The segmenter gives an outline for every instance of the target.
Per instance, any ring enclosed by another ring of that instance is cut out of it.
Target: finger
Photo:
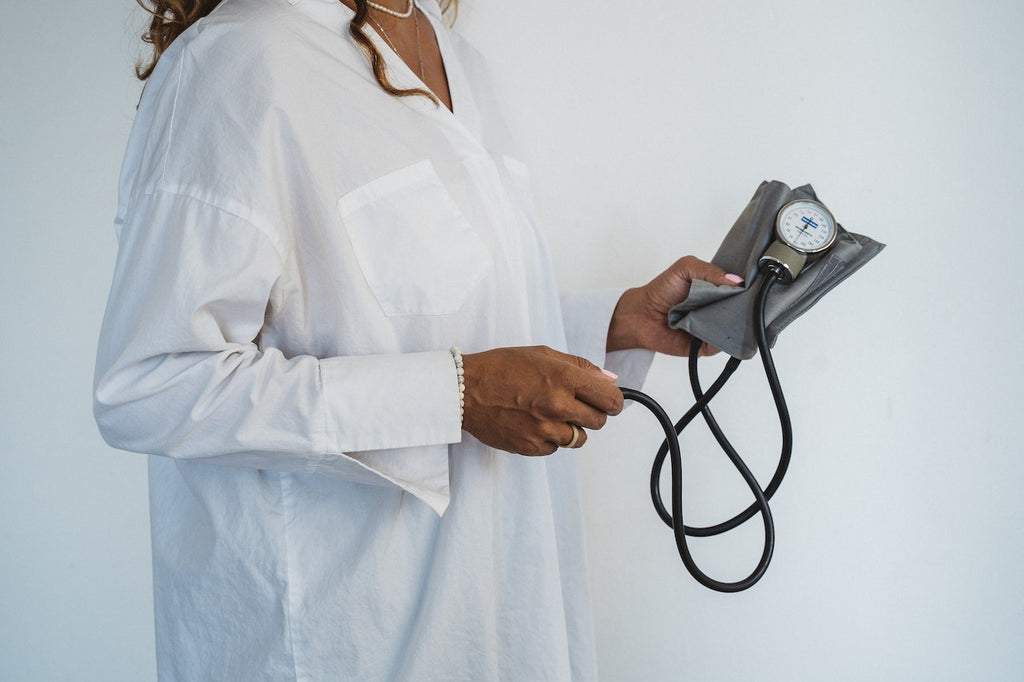
[[[706,342],[703,341],[698,351],[698,357],[704,357],[714,355],[720,352],[720,349]],[[685,337],[685,347],[680,355],[689,357],[692,347],[693,337],[688,333],[680,332],[681,337]]]
[[[582,401],[575,400],[558,418],[566,422],[575,424],[586,429],[595,430],[599,430],[605,426],[609,413],[600,410]],[[622,391],[616,389],[620,396]]]
[[[587,440],[587,434],[585,430],[571,423],[566,425],[571,429],[570,439],[561,447],[568,449],[576,449],[581,447]]]
[[[555,453],[560,447],[558,443],[548,440],[531,447],[523,449],[517,453],[529,457],[541,457],[548,456]]]
[[[617,375],[609,370],[599,367],[585,358],[584,357],[562,353],[552,350],[553,353],[557,353],[560,358],[573,365],[607,381],[613,382],[618,379]]]
[[[556,446],[557,449],[577,449],[583,445],[587,440],[587,434],[585,429],[572,423],[562,422],[563,423],[552,424],[552,435],[547,442]]]
[[[699,357],[703,357],[715,355],[721,350],[713,346],[706,342],[703,342],[699,351]]]
[[[564,355],[568,362],[580,370],[571,374],[570,382],[574,389],[574,396],[580,401],[598,410],[604,414],[618,414],[622,408],[622,397],[621,392],[612,382],[618,377],[603,370],[583,357]],[[587,421],[570,418],[575,415],[565,415],[578,424],[586,425],[590,428],[599,428],[603,425],[603,421],[597,426],[590,426],[594,417],[592,413],[586,412],[584,417]]]
[[[585,380],[577,384],[575,390],[575,396],[577,400],[597,411],[602,415],[615,415],[621,413],[623,402],[621,390],[605,379],[592,377],[588,375]],[[591,428],[595,428],[588,423],[574,419],[579,424],[586,424]]]
[[[687,256],[677,261],[677,265],[682,270],[684,277],[691,281],[695,280],[701,280],[717,285],[737,286],[743,284],[744,280],[740,275],[729,273],[717,265],[692,256]]]
[[[605,376],[600,368],[585,358],[580,356],[566,354],[562,354],[563,359],[567,362],[579,368],[596,376],[600,375]]]

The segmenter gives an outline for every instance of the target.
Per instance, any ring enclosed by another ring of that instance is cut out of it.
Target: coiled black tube
[[[701,388],[697,368],[697,361],[702,340],[695,338],[690,347],[689,376],[696,403],[674,424],[657,401],[642,392],[627,388],[621,389],[625,398],[640,403],[649,409],[659,421],[666,436],[655,457],[650,482],[652,501],[657,512],[664,522],[672,528],[680,557],[690,574],[705,587],[722,592],[736,592],[748,589],[761,579],[769,566],[774,550],[775,534],[772,516],[768,502],[780,486],[790,462],[793,444],[791,420],[767,340],[765,308],[769,292],[775,284],[783,279],[783,273],[776,265],[769,264],[765,266],[754,314],[754,330],[759,351],[777,410],[782,431],[782,443],[779,463],[769,484],[764,490],[725,435],[712,414],[709,404],[736,370],[741,361],[731,357],[719,376],[706,392]],[[724,522],[709,527],[691,527],[684,524],[682,510],[682,466],[679,436],[697,415],[701,414],[715,438],[751,490],[755,500],[748,508]],[[740,525],[760,512],[764,526],[764,543],[762,555],[756,567],[746,578],[735,582],[723,582],[710,577],[697,566],[688,548],[686,537],[707,537],[721,534]],[[665,509],[660,492],[661,475],[666,455],[671,460],[671,513]]]

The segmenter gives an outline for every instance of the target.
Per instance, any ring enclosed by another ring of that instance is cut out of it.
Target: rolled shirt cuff
[[[635,349],[607,352],[607,335],[612,316],[624,289],[605,289],[563,295],[561,300],[568,347],[568,352],[584,357],[598,366],[618,374],[617,385],[638,389],[642,387],[654,358],[654,352],[644,349]]]
[[[458,380],[451,352],[446,350],[394,355],[327,358],[319,361],[325,406],[324,457],[316,471],[329,474],[332,468],[344,469],[345,479],[379,485],[389,482],[409,491],[442,514],[449,503],[448,445],[462,441]],[[352,461],[361,466],[364,472],[353,471]]]

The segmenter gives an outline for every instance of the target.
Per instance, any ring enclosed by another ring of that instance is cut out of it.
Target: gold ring
[[[582,434],[582,430],[576,425],[570,423],[573,433],[572,438],[569,443],[562,447],[571,449],[577,447],[579,441]]]

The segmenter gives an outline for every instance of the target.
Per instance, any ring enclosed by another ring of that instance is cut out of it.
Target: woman
[[[103,436],[115,447],[151,455],[150,485],[158,664],[162,680],[359,679],[567,680],[595,678],[575,449],[623,405],[610,368],[638,386],[654,351],[684,354],[690,340],[665,325],[667,307],[684,298],[694,277],[729,286],[738,278],[687,257],[644,287],[560,299],[528,198],[526,175],[500,115],[501,105],[475,52],[445,28],[436,0],[228,0],[196,3],[156,0],[149,38],[156,49],[126,155],[120,185],[117,265],[98,350],[95,411]]]

